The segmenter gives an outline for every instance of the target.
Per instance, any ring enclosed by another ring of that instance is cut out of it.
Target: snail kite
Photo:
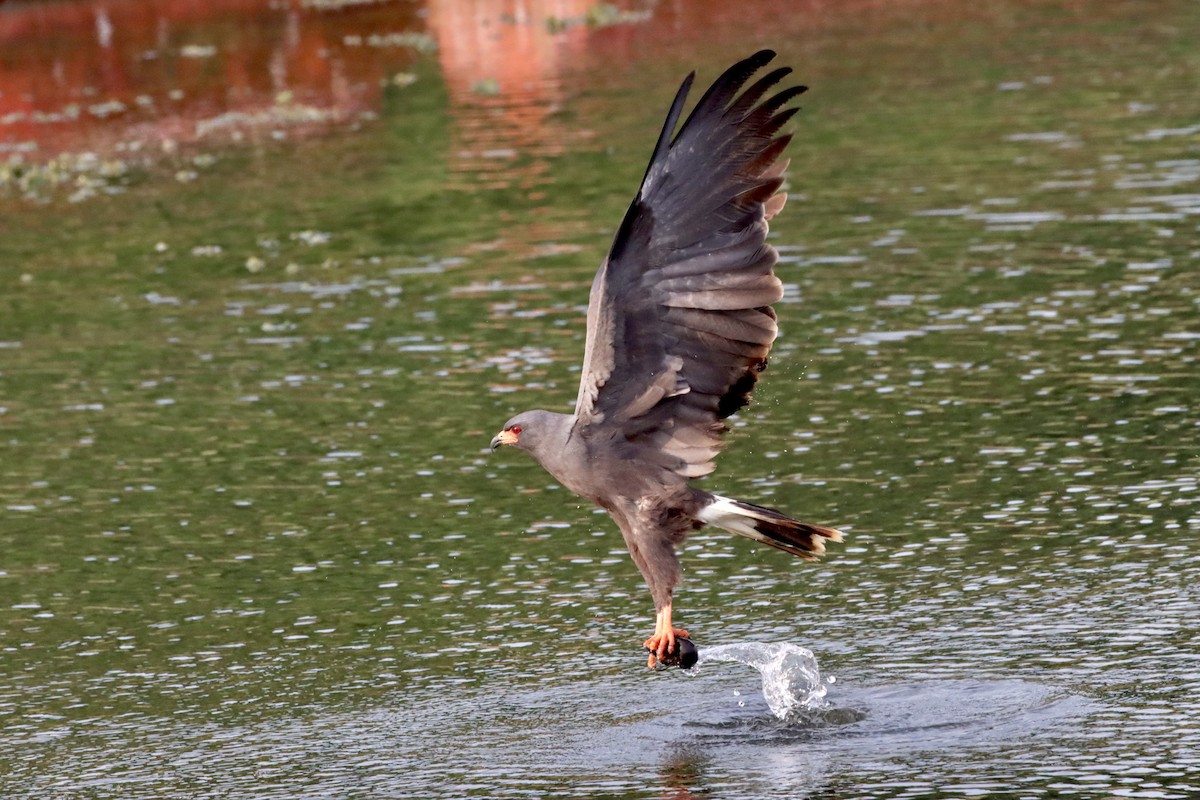
[[[672,624],[672,594],[681,574],[675,547],[692,531],[710,524],[809,560],[824,553],[824,540],[841,541],[838,530],[798,521],[778,511],[710,493],[688,483],[712,471],[726,428],[722,421],[746,405],[778,331],[772,304],[784,295],[781,282],[772,271],[779,254],[766,241],[769,220],[783,208],[787,196],[780,191],[787,162],[780,157],[792,136],[777,134],[797,109],[788,104],[806,89],[802,85],[771,92],[791,70],[779,67],[742,89],[776,54],[764,49],[731,67],[712,84],[674,137],[694,73],[684,80],[670,109],[639,189],[590,288],[584,363],[574,414],[529,410],[510,419],[492,441],[492,450],[505,444],[530,453],[563,486],[607,510],[620,528],[631,556],[647,582],[658,614],[654,634],[645,642],[651,667],[676,652],[676,638],[688,635]]]

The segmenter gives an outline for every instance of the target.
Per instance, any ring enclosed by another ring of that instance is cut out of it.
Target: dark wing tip
[[[654,166],[664,158],[670,147],[672,136],[683,110],[688,95],[696,77],[696,72],[692,71],[685,77],[676,93],[670,109],[664,122],[654,149],[642,179],[643,187],[647,181]]]
[[[777,56],[774,50],[765,49],[759,51],[727,68],[712,84],[698,103],[693,116],[712,102],[720,109],[724,108],[750,78]]]
[[[757,70],[775,58],[777,54],[773,49],[765,48],[760,50],[743,60],[740,64],[744,64],[753,63],[757,65],[753,68]]]

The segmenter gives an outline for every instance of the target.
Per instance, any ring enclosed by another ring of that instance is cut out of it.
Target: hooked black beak
[[[509,430],[505,430],[498,433],[491,441],[490,447],[493,452],[498,449],[501,445],[513,445],[517,443],[518,439],[516,434]]]

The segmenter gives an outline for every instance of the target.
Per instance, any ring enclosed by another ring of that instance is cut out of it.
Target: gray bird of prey
[[[792,135],[776,135],[797,110],[788,104],[807,89],[802,85],[771,92],[791,69],[774,69],[743,90],[746,83],[776,56],[766,49],[732,66],[711,85],[673,138],[695,73],[688,75],[677,92],[638,191],[593,282],[590,293],[583,369],[574,414],[529,410],[510,419],[490,443],[493,450],[504,444],[530,453],[562,485],[608,511],[620,529],[632,557],[650,589],[657,613],[655,632],[645,643],[651,669],[677,650],[677,637],[689,636],[672,622],[672,594],[681,574],[676,548],[690,532],[710,524],[809,560],[823,553],[825,540],[842,541],[838,530],[795,520],[779,511],[707,492],[688,483],[713,471],[728,417],[747,404],[778,332],[773,304],[784,296],[781,281],[772,271],[779,254],[766,240],[769,220],[783,208],[787,195],[780,192],[787,161],[780,158]]]

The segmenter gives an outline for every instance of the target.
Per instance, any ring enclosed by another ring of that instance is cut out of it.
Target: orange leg
[[[657,613],[655,633],[643,643],[650,652],[648,659],[648,668],[654,669],[657,662],[669,653],[675,652],[677,638],[685,638],[689,636],[686,630],[674,628],[672,624],[672,606],[669,604]]]

